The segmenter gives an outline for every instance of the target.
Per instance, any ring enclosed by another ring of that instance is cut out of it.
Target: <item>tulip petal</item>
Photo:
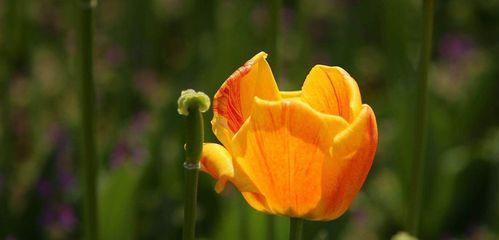
[[[241,192],[243,196],[250,206],[256,210],[259,211],[267,213],[271,213],[270,209],[269,208],[265,197],[261,194],[254,192]]]
[[[282,100],[278,101],[268,101],[256,98],[251,116],[244,124],[233,140],[233,152],[234,160],[247,175],[265,198],[270,212],[276,214],[280,214],[298,217],[302,216],[315,207],[321,197],[322,166],[324,161],[329,158],[329,152],[335,135],[349,126],[345,120],[337,116],[323,114],[316,111],[306,104],[299,101]]]
[[[254,185],[240,168],[238,164],[233,165],[230,153],[221,145],[213,143],[208,143],[203,145],[203,154],[200,162],[201,166],[201,170],[207,173],[217,180],[215,187],[216,192],[218,193],[222,192],[226,185],[227,181],[231,181],[242,194],[251,206],[256,209],[262,211],[267,211],[267,205],[265,197],[262,196]]]
[[[249,116],[251,112],[254,97],[256,96],[267,100],[276,100],[280,99],[280,95],[269,65],[266,60],[267,54],[261,51],[232,74],[223,84],[214,97],[213,105],[214,117],[212,121],[213,130],[218,139],[227,147],[230,148],[230,142],[233,136],[239,129],[244,122]]]
[[[323,113],[337,115],[341,116],[349,122],[352,122],[359,112],[361,108],[361,96],[356,82],[346,71],[339,67],[332,67],[321,65],[315,65],[308,75],[303,85],[301,99],[315,109]]]
[[[222,146],[218,144],[212,143],[207,143],[203,145],[203,150],[202,157],[200,161],[201,166],[201,170],[209,174],[214,178],[218,180],[214,189],[219,193],[223,190],[228,179],[231,179],[234,175],[234,171],[232,163],[232,158],[229,152]]]
[[[363,184],[371,167],[377,147],[378,140],[378,136],[375,115],[371,108],[367,105],[362,105],[362,109],[359,115],[349,127],[335,137],[331,152],[332,160],[325,163],[323,173],[322,198],[320,203],[317,208],[313,210],[309,217],[316,220],[332,220],[342,215],[348,208],[353,199]]]
[[[296,99],[300,99],[301,95],[301,91],[280,91],[280,95],[282,99],[292,99],[290,100]]]

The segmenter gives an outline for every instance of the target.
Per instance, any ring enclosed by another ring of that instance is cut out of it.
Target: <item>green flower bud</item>
[[[198,107],[200,112],[205,112],[209,109],[210,103],[210,99],[205,93],[201,92],[202,91],[197,92],[192,89],[188,89],[181,92],[181,96],[178,99],[178,113],[185,116],[189,115],[188,107],[194,106]]]

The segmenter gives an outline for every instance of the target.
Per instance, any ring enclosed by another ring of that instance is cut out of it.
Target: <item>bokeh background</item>
[[[306,75],[314,64],[341,65],[358,81],[365,102],[372,106],[377,115],[380,141],[375,162],[363,188],[346,214],[334,222],[306,222],[304,239],[387,239],[404,228],[410,193],[410,167],[413,156],[417,65],[421,43],[421,1],[377,0],[283,0],[278,14],[270,1],[226,0],[187,1],[175,0],[101,0],[95,10],[95,71],[97,142],[100,174],[99,181],[100,233],[103,239],[180,239],[183,207],[183,118],[176,113],[176,101],[182,89],[191,88],[204,91],[211,96],[231,73],[260,50],[266,51],[280,88],[284,90],[299,89]],[[79,130],[78,80],[75,63],[78,1],[42,0],[0,0],[0,146],[0,239],[80,239],[82,231]],[[499,44],[499,0],[439,0],[436,7],[434,39],[429,80],[429,125],[424,182],[424,199],[420,239],[499,239]],[[198,236],[202,239],[265,239],[267,232],[265,216],[251,209],[232,186],[219,195],[213,190],[214,182],[207,174],[200,174]],[[275,239],[287,239],[288,219],[277,216]],[[206,141],[216,141],[209,128],[210,112],[206,116]]]

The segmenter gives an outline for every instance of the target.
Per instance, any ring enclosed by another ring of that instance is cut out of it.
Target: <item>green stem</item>
[[[290,224],[289,239],[292,240],[300,240],[302,239],[303,231],[303,226],[304,220],[299,218],[290,218]]]
[[[11,125],[10,114],[9,81],[10,76],[7,65],[8,63],[0,54],[0,119],[2,127],[1,141],[2,145],[0,148],[0,173],[5,174],[10,173],[10,165],[12,157],[12,145],[13,135]]]
[[[9,208],[8,198],[10,191],[10,183],[9,181],[12,170],[13,156],[13,135],[11,126],[10,111],[10,100],[8,92],[9,86],[9,74],[7,68],[7,61],[3,59],[5,57],[0,54],[0,119],[2,130],[0,137],[0,177],[4,182],[4,186],[0,195],[0,205],[5,207],[0,208],[0,227],[0,236],[4,236],[10,233],[13,229],[12,225],[15,223],[11,219],[11,212]]]
[[[196,209],[197,207],[197,192],[199,169],[199,161],[201,157],[204,138],[204,132],[203,117],[197,104],[192,104],[188,109],[189,113],[186,118],[187,122],[186,156],[186,160],[184,164],[185,170],[185,198],[184,217],[183,240],[195,240]]]
[[[267,239],[271,240],[275,239],[275,225],[276,225],[274,216],[272,215],[266,215],[267,234]]]
[[[2,131],[0,138],[0,174],[4,181],[3,194],[0,194],[0,206],[4,206],[0,211],[0,236],[4,236],[8,234],[15,234],[18,230],[21,219],[15,216],[15,211],[8,206],[12,203],[11,192],[13,189],[12,183],[15,178],[14,166],[18,156],[15,143],[17,139],[13,130],[13,120],[11,117],[12,106],[10,96],[10,90],[12,79],[16,72],[22,71],[23,66],[29,58],[27,55],[26,32],[26,0],[7,0],[3,2],[3,9],[0,9],[0,16],[3,16],[0,28],[3,29],[2,36],[0,43],[0,120]]]
[[[13,54],[11,48],[13,44],[13,34],[16,32],[12,29],[18,20],[16,5],[14,1],[6,1],[4,7],[6,9],[0,12],[5,16],[5,24],[2,26],[6,34],[5,35],[3,43],[0,42],[0,68],[0,119],[2,127],[2,132],[1,139],[2,146],[0,146],[0,169],[2,174],[7,174],[11,172],[9,168],[10,163],[12,163],[12,145],[13,135],[11,126],[10,111],[10,98],[9,89],[11,74],[12,56]]]
[[[82,153],[83,185],[84,193],[83,205],[84,209],[84,227],[85,239],[93,240],[98,239],[98,222],[97,195],[96,190],[98,169],[97,167],[95,138],[94,134],[95,130],[95,121],[94,117],[95,109],[95,99],[93,75],[93,22],[92,15],[95,2],[88,0],[77,0],[77,3],[80,8],[79,23],[79,45],[78,50],[79,54],[80,94],[81,119]]]
[[[426,145],[427,123],[427,109],[428,87],[428,71],[430,64],[433,26],[433,20],[435,4],[435,0],[424,0],[423,9],[423,41],[420,56],[420,62],[418,70],[419,76],[419,80],[417,86],[417,121],[415,131],[415,151],[412,169],[412,179],[411,177],[413,191],[410,200],[408,219],[408,229],[413,236],[418,236],[418,231],[420,220],[422,202],[423,186],[424,164]]]
[[[238,201],[237,202],[238,207],[240,215],[239,218],[240,222],[239,237],[240,240],[249,240],[250,238],[249,226],[250,222],[249,221],[249,217],[247,209],[245,205],[245,200],[240,196],[236,196]]]

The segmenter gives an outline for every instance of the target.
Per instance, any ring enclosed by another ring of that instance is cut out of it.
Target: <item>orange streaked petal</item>
[[[322,198],[320,203],[316,209],[314,209],[309,217],[318,220],[332,220],[342,215],[348,208],[353,199],[363,184],[371,167],[377,147],[378,137],[376,121],[374,113],[368,105],[362,105],[362,109],[359,115],[350,126],[334,138],[334,143],[332,147],[332,161],[324,163],[322,193]]]
[[[265,198],[269,209],[271,213],[295,216],[302,216],[315,207],[321,197],[322,163],[329,158],[329,149],[333,143],[333,139],[336,134],[347,128],[348,124],[345,120],[337,116],[321,114],[302,102],[285,100],[277,101],[267,101],[256,98],[252,114],[234,137],[233,142],[233,152],[234,160],[248,176]]]
[[[230,148],[230,141],[232,137],[238,130],[251,113],[253,98],[256,96],[268,100],[276,100],[280,99],[280,95],[269,65],[266,60],[267,54],[261,51],[232,74],[224,83],[215,95],[213,102],[214,117],[212,121],[213,130],[218,139],[226,146]]]
[[[315,109],[323,113],[341,116],[350,123],[357,116],[361,108],[361,99],[359,90],[356,82],[346,71],[339,67],[332,67],[321,65],[315,65],[308,75],[303,85],[301,99]]]

